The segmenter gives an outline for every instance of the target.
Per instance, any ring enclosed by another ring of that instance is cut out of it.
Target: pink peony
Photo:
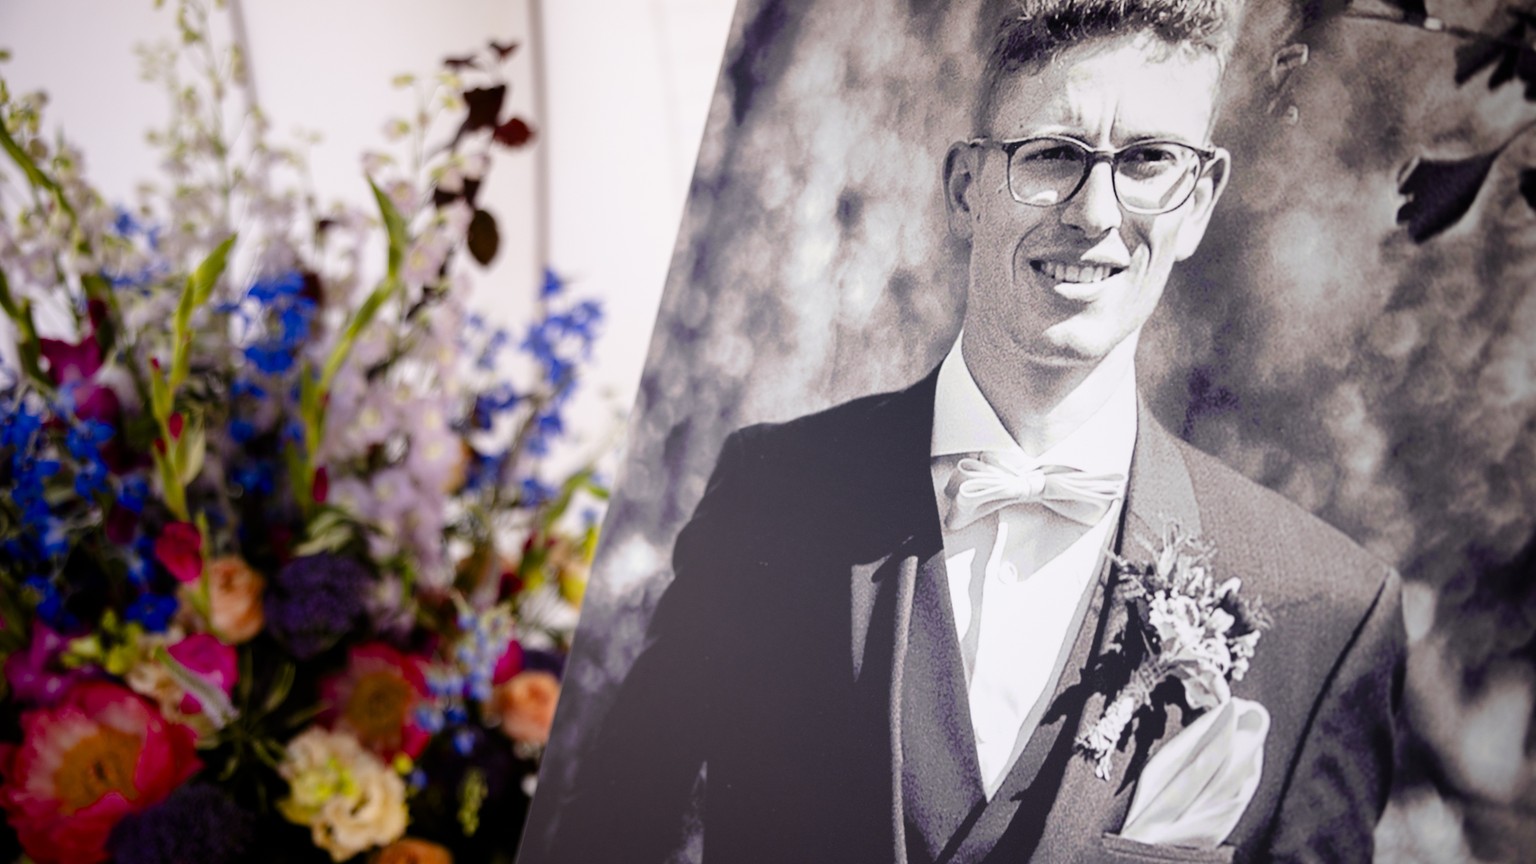
[[[374,642],[351,648],[347,670],[322,682],[322,697],[327,709],[321,718],[334,728],[350,732],[366,747],[386,760],[402,753],[413,758],[419,756],[431,735],[417,723],[416,708],[429,694],[422,659],[403,653],[384,643]]]
[[[181,583],[196,581],[202,573],[202,537],[196,526],[185,522],[173,522],[164,526],[154,545],[155,558]]]
[[[94,864],[108,858],[106,846],[111,829],[124,817],[155,806],[202,768],[194,750],[195,736],[189,728],[167,723],[149,703],[118,685],[102,681],[87,681],[74,686],[56,706],[23,712],[21,744],[0,746],[0,803],[26,854],[40,864]]]
[[[226,696],[232,693],[237,674],[237,658],[235,649],[223,643],[210,634],[192,634],[169,646],[168,652],[174,659],[200,677],[209,684],[223,691]],[[182,699],[178,710],[185,714],[202,713],[203,707],[195,695],[189,692]]]

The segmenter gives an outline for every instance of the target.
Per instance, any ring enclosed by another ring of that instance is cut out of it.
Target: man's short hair
[[[999,20],[993,46],[986,65],[975,116],[978,134],[990,116],[994,94],[1001,78],[1019,71],[1037,71],[1065,50],[1082,42],[1146,32],[1156,36],[1171,52],[1180,50],[1214,55],[1223,70],[1232,51],[1241,22],[1243,0],[1010,0]]]

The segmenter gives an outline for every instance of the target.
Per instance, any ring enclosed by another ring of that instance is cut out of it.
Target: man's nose
[[[1064,223],[1078,228],[1090,237],[1099,237],[1120,226],[1122,218],[1122,212],[1114,189],[1111,164],[1100,162],[1092,167],[1081,188],[1061,207],[1061,218]]]

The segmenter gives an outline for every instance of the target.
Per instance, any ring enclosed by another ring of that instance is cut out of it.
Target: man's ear
[[[1231,168],[1230,154],[1224,148],[1216,148],[1216,156],[1206,164],[1193,192],[1176,239],[1176,260],[1182,261],[1192,256],[1198,247],[1209,224],[1212,213],[1228,182]]]
[[[950,146],[944,161],[943,172],[943,185],[950,232],[957,238],[968,241],[972,235],[972,225],[975,215],[973,208],[973,196],[979,167],[978,148],[965,142],[956,142]]]

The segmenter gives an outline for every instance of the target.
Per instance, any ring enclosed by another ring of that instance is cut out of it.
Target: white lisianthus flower
[[[407,826],[406,787],[401,777],[349,734],[312,726],[289,743],[278,771],[290,785],[290,795],[278,803],[278,809],[290,822],[311,827],[313,842],[340,862],[376,846],[381,846],[403,837]]]

